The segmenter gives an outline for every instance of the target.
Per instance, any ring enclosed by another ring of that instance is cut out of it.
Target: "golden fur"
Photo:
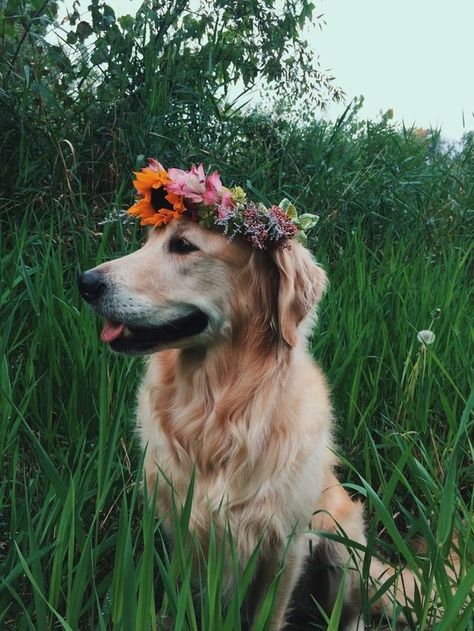
[[[220,234],[183,220],[151,233],[147,242],[138,252],[95,268],[112,283],[115,293],[97,310],[109,317],[126,320],[129,311],[146,322],[154,318],[171,318],[191,303],[209,315],[208,331],[164,347],[150,355],[138,398],[137,421],[145,456],[145,475],[151,496],[161,473],[171,481],[177,497],[184,501],[194,467],[196,476],[190,523],[205,547],[211,522],[222,532],[229,523],[234,538],[240,564],[244,566],[260,540],[259,592],[262,596],[278,570],[290,540],[271,629],[283,628],[290,598],[310,551],[309,540],[324,553],[327,564],[347,568],[345,602],[352,612],[346,629],[363,629],[359,614],[359,589],[362,552],[349,552],[343,545],[307,532],[310,522],[316,531],[343,532],[351,539],[365,545],[362,505],[353,501],[335,477],[332,432],[333,418],[326,379],[307,351],[307,337],[314,322],[315,308],[326,290],[326,273],[315,263],[309,251],[294,241],[289,248],[268,252],[257,252],[244,242],[228,240]],[[171,492],[168,484],[159,486],[157,513],[171,524]],[[191,241],[199,250],[182,255],[169,252],[170,240],[177,237]],[[394,571],[373,560],[374,592]],[[414,580],[407,574],[396,598],[405,604],[404,590],[413,597]],[[392,588],[375,606],[389,611],[395,595]],[[228,589],[232,590],[232,572],[228,567]]]

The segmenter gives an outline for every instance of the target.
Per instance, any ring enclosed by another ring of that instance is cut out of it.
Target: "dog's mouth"
[[[162,346],[169,346],[203,332],[208,325],[208,316],[200,310],[195,310],[189,314],[175,319],[162,325],[150,327],[140,327],[107,319],[104,324],[101,335],[101,340],[109,344],[113,351],[129,354],[144,354],[152,352]]]

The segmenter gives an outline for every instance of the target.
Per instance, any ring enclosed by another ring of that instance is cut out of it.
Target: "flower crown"
[[[219,228],[230,238],[241,237],[258,249],[285,247],[290,239],[296,236],[300,240],[306,241],[305,232],[317,223],[318,217],[311,214],[298,215],[295,206],[285,198],[278,206],[266,207],[262,204],[248,201],[245,191],[240,187],[227,188],[223,186],[219,175],[216,171],[206,176],[203,165],[193,166],[189,172],[175,168],[166,169],[155,159],[150,159],[148,166],[134,173],[136,177],[133,184],[139,195],[134,205],[128,209],[128,214],[141,219],[141,225],[154,226],[158,227],[186,216],[208,228]]]

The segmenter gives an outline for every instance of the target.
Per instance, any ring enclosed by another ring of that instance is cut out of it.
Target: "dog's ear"
[[[316,264],[310,252],[298,242],[292,242],[289,248],[277,248],[271,253],[278,272],[279,280],[277,303],[277,320],[280,337],[291,347],[295,347],[298,340],[298,328],[305,319],[310,320],[309,316],[314,312],[316,306],[322,297],[327,285],[327,277],[323,269]]]

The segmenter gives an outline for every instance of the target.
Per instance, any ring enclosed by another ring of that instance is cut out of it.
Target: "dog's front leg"
[[[247,609],[251,622],[251,629],[253,629],[266,595],[282,567],[282,573],[279,580],[270,622],[269,631],[279,631],[284,628],[286,615],[291,596],[301,573],[305,555],[305,547],[302,538],[293,543],[290,549],[285,552],[284,548],[279,549],[261,559],[258,570],[253,583],[253,588],[247,603]]]
[[[279,631],[285,627],[285,620],[291,596],[301,574],[305,556],[304,551],[304,545],[300,542],[296,542],[288,552],[282,576],[281,576],[275,601],[275,607],[272,615],[270,627],[271,631]]]

